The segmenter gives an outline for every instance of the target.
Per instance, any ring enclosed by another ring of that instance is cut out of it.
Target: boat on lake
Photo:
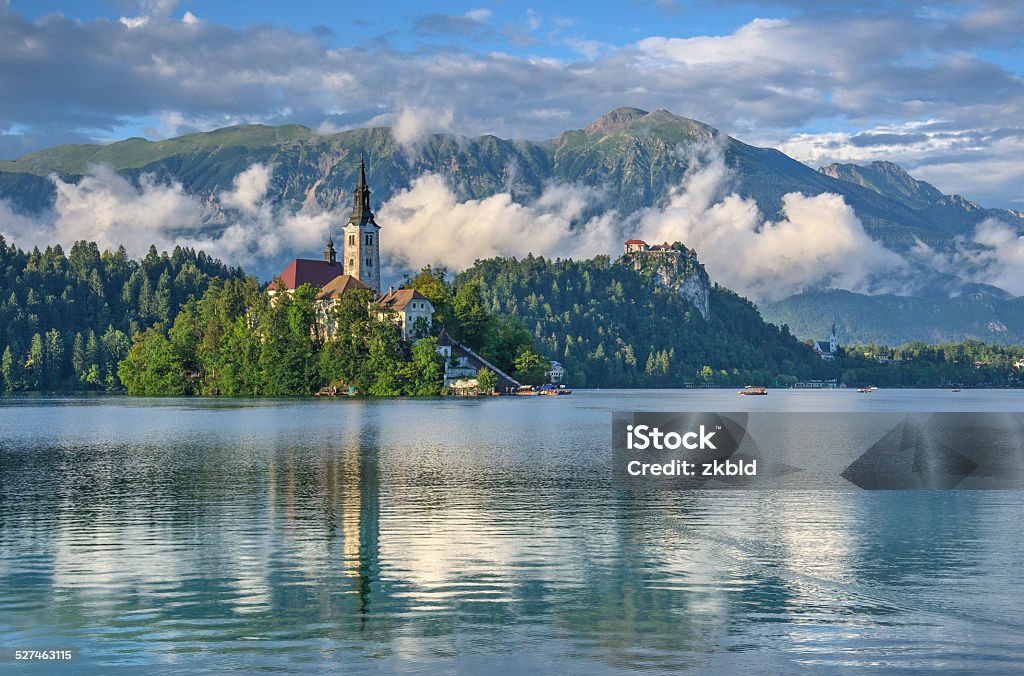
[[[541,395],[550,396],[556,396],[572,394],[572,390],[567,388],[563,385],[556,386],[552,384],[533,386],[526,385],[519,388],[513,394],[517,396],[537,396]]]
[[[738,394],[745,395],[767,395],[767,387],[761,386],[752,386],[748,385],[738,392]]]

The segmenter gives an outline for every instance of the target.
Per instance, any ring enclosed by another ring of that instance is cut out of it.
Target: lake
[[[9,657],[15,649],[74,649],[73,664],[34,664],[39,673],[191,673],[198,670],[476,673],[777,672],[891,668],[904,671],[1019,672],[1024,669],[1024,491],[622,491],[611,486],[610,431],[612,411],[1024,411],[1024,393],[1012,391],[772,391],[768,397],[740,397],[732,390],[684,391],[577,391],[573,396],[426,400],[230,400],[99,398],[6,398],[0,404],[0,670],[32,671]]]

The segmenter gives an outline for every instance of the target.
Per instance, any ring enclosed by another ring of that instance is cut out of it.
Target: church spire
[[[337,260],[336,253],[332,237],[329,236],[324,252],[324,260],[330,265],[335,265]]]
[[[364,157],[361,153],[360,161],[358,182],[354,192],[354,204],[352,213],[350,218],[351,222],[362,226],[368,222],[373,222],[373,214],[370,208],[370,191],[367,185],[365,170],[365,164]]]

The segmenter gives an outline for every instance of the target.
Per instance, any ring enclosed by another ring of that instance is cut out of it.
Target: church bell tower
[[[343,230],[344,243],[343,247],[344,255],[343,264],[346,273],[355,277],[379,294],[380,286],[379,226],[375,223],[373,214],[370,208],[370,191],[366,184],[365,165],[362,155],[360,161],[358,183],[354,192],[354,203],[350,218]]]

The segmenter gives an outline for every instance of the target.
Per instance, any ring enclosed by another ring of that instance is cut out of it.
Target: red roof
[[[632,239],[625,242],[626,245],[635,244],[647,245],[645,244],[647,243],[642,240]]]
[[[391,291],[379,300],[379,304],[383,308],[399,312],[403,311],[410,301],[417,300],[427,301],[426,297],[414,289],[400,289]]]
[[[322,288],[319,299],[335,299],[339,298],[349,291],[356,289],[370,289],[367,285],[351,275],[343,274],[336,277],[330,282]]]
[[[343,266],[339,263],[331,264],[323,260],[301,259],[294,259],[278,277],[282,280],[287,289],[293,290],[304,284],[309,284],[316,287],[323,287],[339,276],[343,274]]]

